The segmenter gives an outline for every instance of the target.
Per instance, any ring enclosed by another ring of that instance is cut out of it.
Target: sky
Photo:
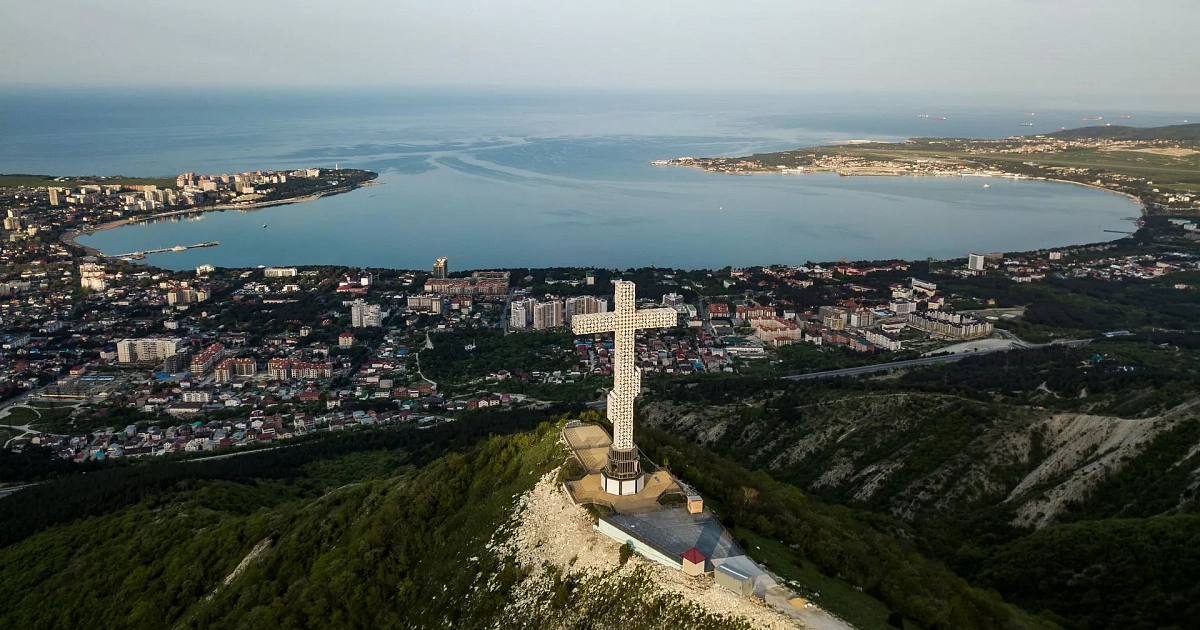
[[[801,91],[991,95],[1065,99],[1109,95],[1148,109],[1192,105],[1200,95],[1200,0],[432,0],[36,0],[0,0],[0,85],[73,86],[223,86],[264,87],[427,86],[641,90]]]

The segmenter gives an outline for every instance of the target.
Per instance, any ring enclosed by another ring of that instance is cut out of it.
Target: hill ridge
[[[1182,141],[1200,141],[1200,123],[1185,123],[1154,127],[1140,127],[1124,125],[1096,125],[1063,130],[1047,134],[1037,134],[1062,139],[1102,139],[1140,141],[1167,140]]]

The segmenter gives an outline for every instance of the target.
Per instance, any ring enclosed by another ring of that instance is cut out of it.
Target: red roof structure
[[[699,552],[697,548],[693,547],[688,550],[681,555],[682,559],[683,559],[694,564],[701,564],[706,561],[706,557],[703,553]]]

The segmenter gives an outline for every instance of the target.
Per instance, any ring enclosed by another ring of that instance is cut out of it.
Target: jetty
[[[137,260],[144,259],[147,255],[170,252],[182,252],[190,249],[212,247],[218,246],[220,242],[215,241],[211,242],[200,243],[188,246],[178,245],[173,247],[134,252],[114,255],[99,253],[99,255],[106,258],[130,260]]]

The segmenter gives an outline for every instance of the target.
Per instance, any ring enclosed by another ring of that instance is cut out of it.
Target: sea
[[[852,140],[900,141],[917,136],[995,138],[1082,126],[1084,116],[1144,126],[1177,123],[1186,113],[954,104],[956,100],[803,93],[769,94],[542,91],[442,89],[228,91],[176,88],[127,90],[21,88],[0,92],[0,173],[151,176],[339,166],[376,170],[381,184],[305,203],[246,211],[221,211],[150,224],[126,226],[81,237],[80,243],[114,254],[217,241],[217,247],[149,255],[143,262],[172,270],[207,264],[229,267],[320,264],[409,269],[428,268],[438,256],[449,256],[451,269],[575,266],[625,269],[635,267],[716,268],[815,261],[951,258],[974,252],[1020,251],[1112,240],[1130,229],[1141,208],[1130,198],[1078,185],[994,178],[842,177],[835,174],[716,174],[688,168],[651,166],[651,160],[684,156],[735,156]]]

